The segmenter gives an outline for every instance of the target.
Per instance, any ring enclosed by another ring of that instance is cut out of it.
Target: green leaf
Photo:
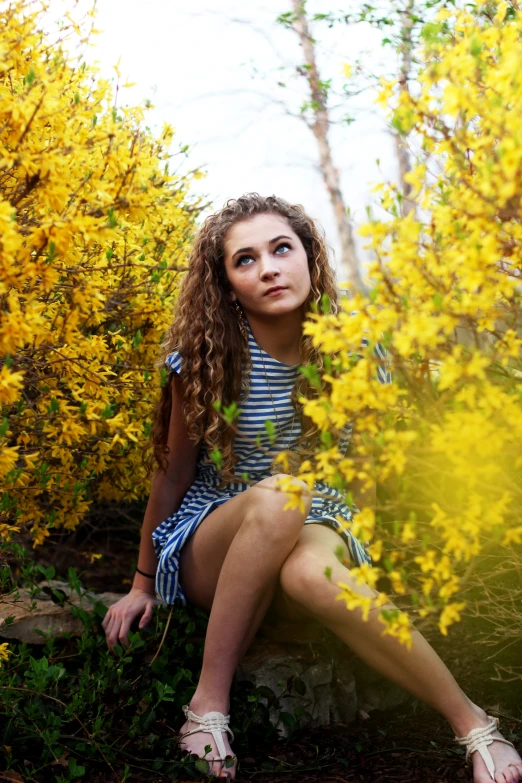
[[[82,777],[85,773],[85,767],[81,765],[78,765],[76,761],[73,757],[69,757],[68,762],[68,767],[69,781],[77,777]]]
[[[321,443],[326,449],[330,449],[333,445],[333,437],[330,431],[323,431],[322,433],[321,431],[320,439]]]
[[[421,29],[420,34],[423,39],[428,43],[434,43],[438,42],[443,26],[439,23],[429,22]]]
[[[470,50],[472,56],[474,57],[478,57],[481,53],[483,49],[484,48],[482,44],[479,40],[475,38],[475,39],[472,40]]]
[[[299,368],[299,372],[307,379],[310,385],[315,387],[320,391],[322,391],[322,384],[317,368],[316,364],[309,364]]]
[[[38,564],[38,571],[43,574],[48,581],[54,579],[56,572],[54,567],[50,566],[47,568],[40,564],[39,566]]]
[[[196,770],[204,774],[208,774],[210,767],[209,762],[204,759],[200,758],[195,762],[195,766]]]
[[[265,428],[266,431],[271,443],[275,441],[276,436],[276,432],[274,423],[270,420],[266,420],[264,424]]]
[[[232,424],[234,420],[240,415],[240,410],[235,402],[233,402],[228,406],[223,406],[223,415],[225,419],[228,424]]]
[[[220,469],[222,465],[223,459],[222,455],[219,449],[215,446],[209,456],[210,458],[214,463],[218,469],[219,470]]]
[[[279,718],[283,724],[291,728],[296,728],[297,724],[295,717],[290,713],[282,711],[279,715]]]
[[[59,403],[55,397],[54,396],[51,398],[51,402],[50,404],[47,408],[49,414],[52,414],[57,413],[60,411],[60,407]]]
[[[329,296],[325,293],[324,292],[321,298],[321,312],[326,315],[326,314],[330,313],[331,304]]]

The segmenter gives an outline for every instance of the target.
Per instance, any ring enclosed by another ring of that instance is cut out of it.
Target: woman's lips
[[[275,296],[282,293],[287,290],[285,287],[279,287],[279,288],[272,290],[267,291],[264,295],[267,296]]]

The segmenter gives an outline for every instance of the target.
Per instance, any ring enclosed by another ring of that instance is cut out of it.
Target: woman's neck
[[[300,309],[280,316],[268,318],[251,313],[247,314],[247,319],[256,342],[264,351],[277,360],[288,365],[293,365],[301,363],[300,346],[302,331],[302,323],[303,317]]]

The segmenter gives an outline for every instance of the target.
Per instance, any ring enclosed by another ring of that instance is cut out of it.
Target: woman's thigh
[[[297,512],[282,511],[289,497],[276,488],[277,475],[265,479],[228,500],[213,511],[204,519],[182,548],[180,556],[180,582],[187,599],[193,604],[209,611],[211,607],[220,572],[232,541],[242,525],[248,511],[254,506],[260,509],[277,524],[282,521],[284,514]]]

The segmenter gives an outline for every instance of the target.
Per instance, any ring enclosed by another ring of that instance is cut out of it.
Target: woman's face
[[[261,214],[237,223],[230,228],[224,240],[225,270],[231,289],[231,299],[239,301],[246,314],[279,316],[298,310],[308,298],[311,285],[307,256],[301,241],[284,218],[276,214]],[[269,292],[278,286],[279,291]]]

